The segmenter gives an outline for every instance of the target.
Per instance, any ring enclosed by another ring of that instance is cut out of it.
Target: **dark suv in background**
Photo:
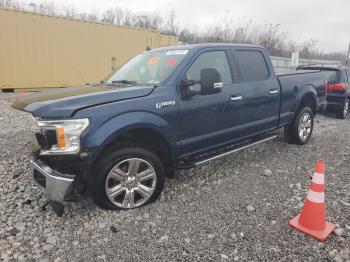
[[[327,80],[327,85],[326,83],[327,91],[327,111],[336,114],[338,118],[345,119],[349,111],[350,95],[350,67],[344,66],[333,67],[331,66],[326,66],[308,65],[298,67],[298,70],[321,70],[325,76]]]

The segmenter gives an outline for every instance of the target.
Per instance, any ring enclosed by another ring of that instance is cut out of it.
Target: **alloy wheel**
[[[129,158],[118,163],[114,166],[112,168],[107,176],[105,184],[105,191],[108,198],[113,204],[120,208],[128,209],[140,206],[149,200],[152,196],[156,187],[157,179],[155,168],[150,163],[143,159],[137,158]]]
[[[299,137],[303,142],[307,140],[311,132],[312,126],[312,119],[311,115],[307,112],[305,112],[301,117],[299,121],[298,132]]]
[[[349,99],[347,99],[344,105],[343,114],[344,118],[347,116],[349,108]]]

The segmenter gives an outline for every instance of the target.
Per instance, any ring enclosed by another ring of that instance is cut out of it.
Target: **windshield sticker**
[[[160,57],[156,56],[154,57],[152,57],[148,62],[148,64],[153,65],[158,63],[160,59]]]
[[[177,64],[176,60],[172,59],[171,59],[169,60],[168,60],[167,64],[170,65],[172,65],[173,66]]]
[[[169,50],[171,51],[167,51],[166,55],[184,55],[188,53],[188,50]]]

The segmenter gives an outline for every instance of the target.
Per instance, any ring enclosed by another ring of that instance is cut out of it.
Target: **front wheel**
[[[303,145],[307,143],[310,139],[312,134],[314,122],[314,116],[313,112],[310,107],[304,107],[299,111],[292,124],[289,125],[285,127],[284,131],[286,140],[290,143],[294,143],[299,145]]]
[[[107,153],[102,158],[96,165],[94,177],[91,182],[89,187],[93,198],[96,204],[105,209],[130,209],[142,206],[152,202],[160,195],[164,185],[164,168],[162,163],[158,156],[150,150],[136,147],[126,148]]]

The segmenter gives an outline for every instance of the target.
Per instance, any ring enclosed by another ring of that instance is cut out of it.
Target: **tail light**
[[[327,92],[332,91],[345,91],[346,86],[345,83],[335,83],[333,84],[327,83],[327,87],[326,88]]]

